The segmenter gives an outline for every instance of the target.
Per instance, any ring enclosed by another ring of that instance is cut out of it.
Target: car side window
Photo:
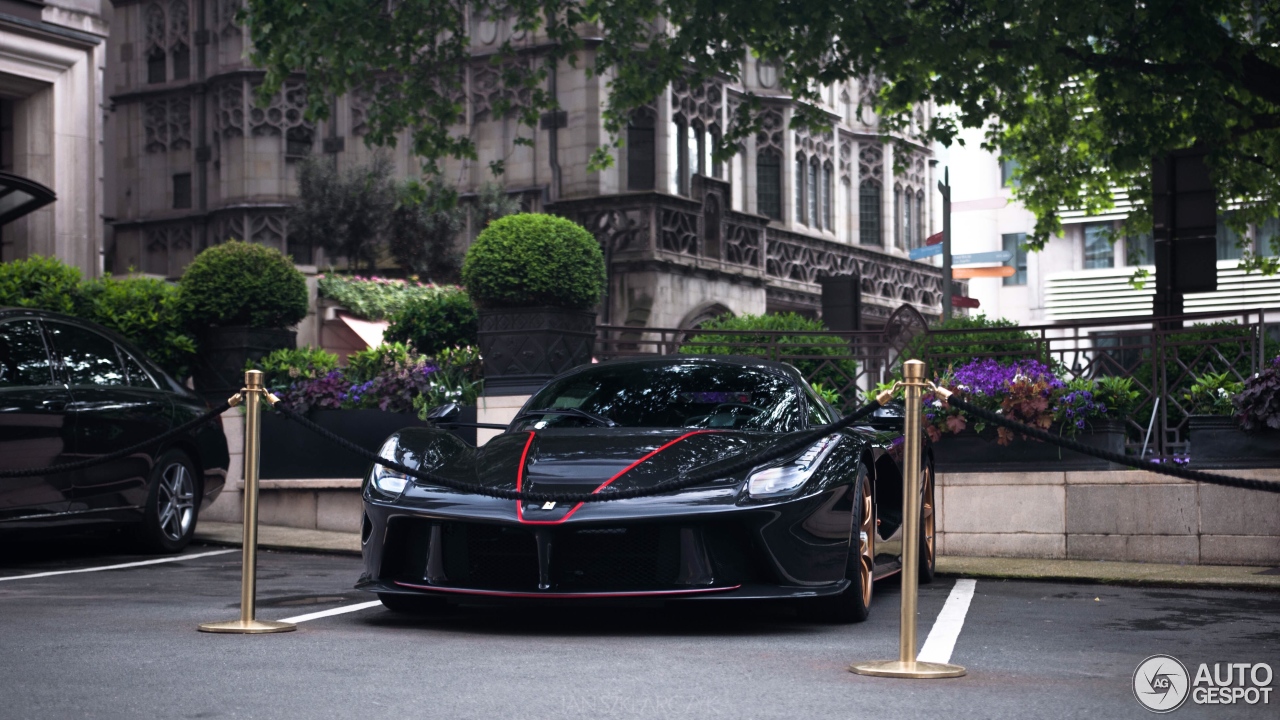
[[[23,319],[0,324],[0,387],[37,386],[47,386],[56,384],[52,372],[52,366],[39,325],[35,320]]]
[[[808,419],[810,427],[816,427],[832,423],[834,418],[830,415],[826,403],[810,388],[806,384],[805,389],[805,395],[808,407]]]
[[[123,359],[128,385],[134,387],[154,389],[158,386],[142,366],[139,361],[122,348],[116,346],[119,357]]]
[[[71,385],[126,386],[127,382],[124,366],[114,343],[102,336],[80,327],[48,321],[47,325],[70,381]]]

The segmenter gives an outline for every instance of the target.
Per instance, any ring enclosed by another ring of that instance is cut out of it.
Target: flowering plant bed
[[[1062,381],[1051,367],[1031,359],[1002,364],[994,359],[981,359],[959,367],[935,382],[961,394],[970,402],[1030,426],[1072,437],[1080,443],[1123,454],[1125,445],[1124,416],[1137,397],[1126,378],[1108,378]],[[997,465],[1003,470],[1042,470],[1048,462],[1058,469],[1109,469],[1112,463],[1027,438],[1005,428],[991,428],[981,421],[974,422],[930,393],[925,395],[925,428],[933,444],[938,470],[951,472],[978,471]]]
[[[392,343],[351,355],[346,367],[336,367],[336,358],[319,351],[293,351],[270,355],[260,363],[269,386],[285,407],[307,414],[312,421],[370,451],[377,451],[390,434],[405,427],[428,425],[424,417],[430,409],[450,402],[462,405],[461,422],[476,422],[475,404],[481,387],[478,352],[470,347],[446,349],[426,358],[402,344]],[[368,468],[368,463],[353,453],[270,411],[262,417],[261,476],[266,479],[361,477]],[[475,428],[456,428],[451,432],[472,445],[476,440]]]

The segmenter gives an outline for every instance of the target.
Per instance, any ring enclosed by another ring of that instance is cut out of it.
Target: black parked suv
[[[108,453],[157,436],[208,411],[207,403],[154,365],[128,341],[98,325],[54,312],[0,307],[0,471],[65,464]],[[31,477],[0,478],[0,530],[128,524],[145,550],[176,553],[191,540],[200,509],[211,503],[224,486],[229,459],[221,422],[211,422],[145,451],[84,470]]]

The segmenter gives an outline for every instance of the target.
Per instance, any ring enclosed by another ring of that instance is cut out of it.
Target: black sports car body
[[[876,553],[877,540],[891,537],[902,517],[902,420],[890,405],[863,425],[832,433],[800,452],[683,491],[634,499],[576,504],[515,502],[430,486],[375,464],[364,482],[363,550],[365,569],[357,588],[376,592],[391,609],[417,609],[428,598],[656,599],[807,598],[815,613],[839,620],[861,620],[870,605],[873,580],[899,571],[898,557]],[[790,365],[748,358],[667,357],[606,362],[582,367],[555,378],[531,397],[505,431],[478,449],[440,428],[408,428],[389,437],[380,455],[460,482],[527,491],[609,493],[612,489],[649,486],[696,468],[725,466],[746,456],[759,456],[781,443],[839,419],[836,413]],[[932,574],[932,463],[926,458],[923,485],[925,501],[921,576]]]

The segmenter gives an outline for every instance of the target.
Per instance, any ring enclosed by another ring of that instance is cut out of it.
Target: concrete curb
[[[1190,565],[1101,561],[939,556],[936,571],[943,575],[981,578],[1073,582],[1160,587],[1184,587],[1280,591],[1280,568],[1240,566]]]
[[[258,548],[273,550],[353,555],[360,556],[361,544],[358,533],[327,531],[264,525],[258,527]],[[242,524],[208,521],[203,520],[198,523],[194,538],[197,542],[238,547],[242,545],[243,529]]]

